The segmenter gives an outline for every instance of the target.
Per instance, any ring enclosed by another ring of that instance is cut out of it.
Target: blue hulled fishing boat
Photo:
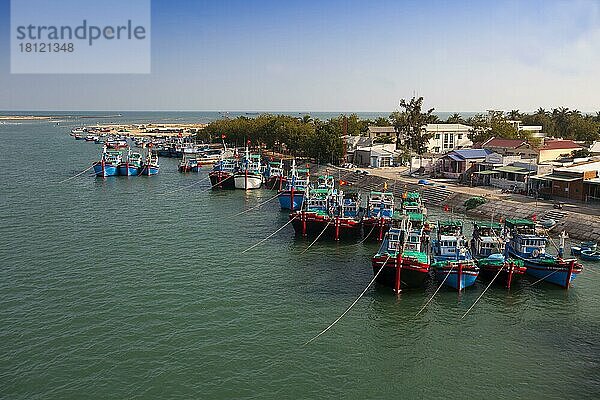
[[[439,221],[437,225],[437,238],[432,241],[432,251],[435,262],[432,266],[438,281],[459,291],[474,284],[479,274],[479,268],[472,257],[467,247],[466,239],[463,235],[463,226],[462,222],[454,220]]]
[[[153,175],[157,175],[159,172],[159,157],[157,153],[153,153],[150,147],[147,156],[140,169],[140,175],[150,176]]]
[[[293,160],[289,176],[286,180],[286,184],[285,189],[279,192],[278,197],[281,209],[286,210],[299,210],[303,203],[306,190],[309,184],[309,169],[297,169],[296,167],[295,160]]]
[[[136,152],[132,152],[131,149],[128,149],[127,159],[121,162],[118,166],[118,174],[121,176],[136,176],[139,174],[142,164],[142,155]]]
[[[546,253],[546,246],[548,239],[547,235],[537,232],[535,221],[524,219],[507,219],[505,223],[505,227],[509,235],[509,240],[506,246],[506,253],[511,256],[523,261],[527,269],[527,274],[531,275],[536,278],[542,280],[567,288],[577,275],[582,272],[583,267],[575,258],[565,259],[560,256],[551,255]]]
[[[96,176],[99,177],[118,176],[118,166],[121,162],[122,158],[121,152],[117,151],[111,151],[107,150],[106,146],[103,146],[103,151],[101,157],[101,159],[93,164],[93,168]]]

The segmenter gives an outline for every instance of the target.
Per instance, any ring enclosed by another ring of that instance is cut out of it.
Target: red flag
[[[247,144],[250,144],[251,142],[251,141],[249,138],[247,141]]]
[[[343,180],[340,180],[339,183],[340,186],[343,186],[348,184],[348,182]]]
[[[222,139],[225,139],[226,137],[225,133],[224,135],[223,133],[221,136]]]
[[[448,205],[447,204],[443,206],[445,207],[443,208],[444,212],[449,212],[450,209]]]
[[[536,222],[537,220],[537,215],[535,214],[533,214],[531,218],[532,221]]]

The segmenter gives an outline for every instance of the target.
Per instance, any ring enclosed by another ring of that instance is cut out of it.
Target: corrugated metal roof
[[[496,171],[520,174],[528,174],[533,172],[524,168],[512,166],[504,166],[493,169]]]
[[[464,159],[473,159],[480,158],[484,159],[487,155],[493,153],[489,150],[485,149],[460,149],[458,150],[453,150],[450,154],[454,153],[455,154]]]

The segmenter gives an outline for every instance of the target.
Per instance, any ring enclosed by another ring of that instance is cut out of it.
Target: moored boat
[[[122,157],[121,153],[118,151],[111,151],[107,150],[106,146],[103,146],[103,151],[100,160],[94,163],[93,166],[94,172],[97,177],[101,177],[118,176],[118,165],[121,163]]]
[[[213,169],[209,174],[212,189],[235,189],[234,173],[236,169],[236,161],[232,159],[222,159],[214,164]]]
[[[145,160],[142,164],[139,174],[147,176],[156,175],[159,173],[160,168],[159,161],[159,157],[157,153],[154,153],[150,146]]]
[[[183,155],[182,159],[179,163],[178,167],[178,171],[183,173],[192,172],[197,172],[199,171],[199,167],[196,156],[194,155]]]
[[[550,255],[546,253],[547,236],[537,232],[535,221],[524,219],[506,219],[505,226],[509,234],[509,240],[506,246],[506,254],[522,261],[527,268],[527,274],[544,281],[568,288],[576,277],[583,269],[582,265],[574,258],[566,259],[559,256]]]
[[[258,189],[261,187],[263,178],[260,169],[260,155],[250,155],[248,148],[246,148],[245,155],[241,161],[240,170],[234,174],[234,180],[235,188],[245,190]]]
[[[305,192],[309,185],[309,169],[297,169],[296,166],[295,160],[293,160],[289,175],[286,181],[285,189],[278,192],[278,199],[282,210],[297,210],[301,208],[304,201]]]
[[[475,259],[480,270],[480,277],[488,279],[493,279],[498,275],[499,282],[504,282],[505,286],[510,288],[512,283],[524,275],[527,270],[522,261],[504,257],[505,241],[502,233],[503,229],[501,223],[477,221],[473,225],[473,236],[471,242],[471,254]]]
[[[371,191],[367,199],[363,221],[364,234],[368,236],[366,237],[382,241],[385,234],[392,224],[392,218],[394,215],[394,195],[390,192]]]
[[[381,245],[378,251],[372,258],[372,264],[373,272],[377,277],[376,281],[381,284],[393,288],[396,293],[406,288],[421,287],[429,275],[430,271],[430,260],[425,246],[422,241],[423,235],[422,229],[413,227],[408,217],[404,217],[399,227],[391,227],[385,234]]]
[[[596,262],[600,261],[600,251],[596,251],[589,249],[585,249],[580,252],[580,255],[581,259],[588,261],[592,261]]]
[[[141,170],[142,164],[142,155],[136,152],[132,152],[129,148],[126,160],[121,162],[118,166],[118,174],[121,176],[137,176]]]
[[[467,247],[467,243],[462,231],[463,227],[462,222],[455,220],[450,220],[446,221],[438,221],[437,228],[437,237],[432,242],[433,257],[435,261],[432,266],[438,281],[459,291],[474,284],[479,274],[479,268],[473,259]]]

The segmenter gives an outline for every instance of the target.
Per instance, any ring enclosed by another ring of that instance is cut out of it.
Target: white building
[[[367,166],[375,168],[394,166],[394,158],[398,156],[395,151],[395,144],[373,144],[375,145],[364,147],[359,147],[354,151],[353,158],[353,163],[359,166]]]
[[[470,126],[459,124],[428,124],[422,128],[428,134],[433,135],[427,146],[429,153],[445,153],[452,150],[471,147],[474,143],[469,139],[468,135],[472,129]]]
[[[386,139],[391,143],[395,143],[397,138],[397,134],[395,128],[392,126],[387,126],[383,127],[377,126],[368,126],[367,136],[375,142],[382,139]]]

